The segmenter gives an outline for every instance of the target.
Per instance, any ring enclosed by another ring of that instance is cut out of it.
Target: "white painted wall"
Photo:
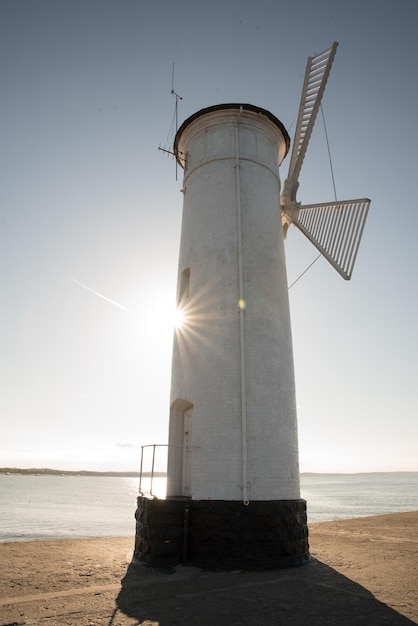
[[[291,334],[284,250],[280,215],[278,163],[287,151],[281,127],[265,115],[231,105],[231,108],[212,108],[185,121],[177,136],[178,151],[187,155],[183,186],[184,196],[183,218],[179,264],[179,294],[182,271],[190,269],[189,294],[182,304],[187,317],[185,326],[176,333],[173,350],[168,476],[168,495],[190,495],[193,499],[252,500],[294,499],[299,497],[299,480],[296,408]],[[241,265],[245,313],[239,313],[239,269]],[[180,453],[185,428],[184,440],[188,445],[188,455]],[[244,340],[240,341],[240,317],[245,329]],[[183,420],[183,411],[187,411],[187,419]]]

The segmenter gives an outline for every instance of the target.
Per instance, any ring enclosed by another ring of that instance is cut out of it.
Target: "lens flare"
[[[182,328],[185,322],[186,316],[185,317],[185,312],[181,308],[177,308],[174,312],[174,326],[176,330],[178,330]]]

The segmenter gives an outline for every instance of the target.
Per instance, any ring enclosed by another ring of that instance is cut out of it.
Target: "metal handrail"
[[[145,495],[142,489],[143,467],[144,448],[148,448],[153,447],[151,468],[150,477],[150,486],[149,495],[154,498],[157,495],[153,494],[153,486],[155,463],[155,452],[157,447],[167,447],[168,449],[168,444],[150,444],[142,446],[141,447],[140,474],[139,481],[139,491],[141,495]]]
[[[171,448],[175,447],[193,449],[199,448],[200,446],[176,444],[149,444],[141,446],[140,474],[139,479],[139,493],[144,496],[147,495],[152,496],[151,497],[156,499],[157,495],[153,493],[153,485],[155,469],[155,460],[156,448],[160,448],[164,447],[166,448],[171,447]],[[148,494],[146,494],[142,489],[142,481],[144,474],[143,466],[144,452],[144,448],[153,448],[152,455],[151,471],[149,472],[150,484],[150,488]]]

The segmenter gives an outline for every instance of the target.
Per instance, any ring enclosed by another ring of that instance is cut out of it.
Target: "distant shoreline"
[[[76,476],[80,477],[87,476],[128,478],[139,478],[140,474],[139,472],[126,471],[122,472],[114,471],[104,471],[82,470],[77,471],[71,470],[63,470],[47,468],[14,468],[4,467],[0,469],[0,475],[25,475],[48,476]],[[154,472],[154,477],[165,477],[167,473],[163,472]],[[143,472],[143,476],[150,476],[150,472]]]
[[[56,475],[65,476],[95,476],[102,477],[139,478],[141,473],[133,471],[117,471],[71,470],[66,470],[47,468],[20,468],[4,467],[0,469],[0,475],[25,475],[52,476]],[[406,474],[417,473],[417,470],[396,470],[394,471],[346,472],[301,472],[300,476],[316,476],[327,475],[331,476],[383,474]],[[153,477],[167,477],[166,472],[159,472],[155,471]],[[144,477],[150,476],[152,472],[143,472]]]

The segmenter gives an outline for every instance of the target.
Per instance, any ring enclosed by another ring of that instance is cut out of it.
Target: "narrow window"
[[[180,279],[179,286],[178,303],[178,307],[189,297],[190,275],[190,268],[185,268],[181,274]]]

